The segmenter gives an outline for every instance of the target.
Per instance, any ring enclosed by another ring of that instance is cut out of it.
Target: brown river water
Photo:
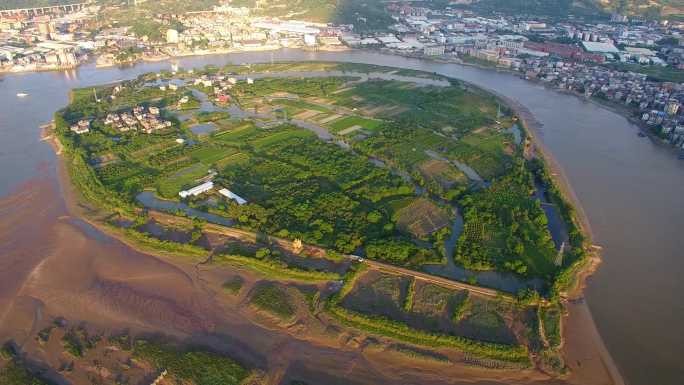
[[[588,282],[585,297],[602,338],[626,383],[634,385],[681,384],[684,377],[684,362],[680,359],[684,340],[684,279],[684,238],[681,234],[684,227],[684,163],[669,149],[637,136],[638,128],[616,113],[576,97],[556,92],[505,73],[368,52],[314,53],[292,50],[284,50],[271,53],[252,53],[186,58],[171,61],[140,64],[132,67],[96,69],[92,64],[71,71],[0,75],[0,197],[10,197],[0,207],[0,232],[21,231],[22,237],[0,237],[0,325],[13,317],[8,312],[11,297],[19,290],[39,292],[47,288],[34,287],[25,279],[28,273],[40,275],[38,254],[52,255],[56,237],[74,237],[82,240],[68,246],[75,250],[86,249],[88,242],[99,242],[121,261],[116,264],[122,269],[137,266],[121,245],[101,237],[89,236],[87,241],[62,225],[47,229],[46,223],[66,214],[55,176],[56,157],[51,147],[40,139],[39,126],[49,121],[54,111],[68,104],[68,89],[106,83],[170,67],[172,61],[186,68],[232,63],[265,62],[272,60],[324,60],[358,62],[430,71],[465,80],[517,101],[528,109],[541,124],[538,136],[558,162],[587,214],[595,243],[602,246],[604,262]],[[96,311],[109,311],[124,306],[116,301],[139,292],[154,292],[163,314],[178,318],[188,328],[214,329],[211,311],[204,318],[194,319],[188,315],[211,307],[188,285],[173,289],[183,298],[171,303],[163,298],[165,288],[154,287],[154,281],[129,286],[113,285],[125,271],[109,271],[95,258],[81,260],[73,257],[50,266],[56,271],[71,263],[80,267],[73,274],[88,270],[82,277],[98,278],[88,286],[92,297],[109,307]],[[161,275],[177,276],[179,282],[190,279],[173,267],[140,257],[136,259]],[[324,368],[306,365],[306,356],[289,366],[303,374]],[[73,306],[69,299],[54,293],[42,296],[47,304],[51,298],[65,306]],[[273,347],[296,355],[297,342]],[[25,205],[31,206],[29,221],[15,217]],[[376,375],[371,366],[358,363],[366,379]],[[144,313],[146,305],[125,303],[134,312]],[[111,292],[117,294],[110,302],[100,300]],[[254,331],[235,321],[244,333]],[[328,350],[317,350],[315,354],[334,354]],[[359,359],[346,353],[342,359]],[[24,98],[16,97],[19,92],[30,94]],[[331,366],[330,373],[341,374]],[[81,290],[75,282],[73,290]]]

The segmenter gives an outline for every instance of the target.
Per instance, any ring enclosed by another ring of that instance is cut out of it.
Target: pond
[[[173,213],[180,211],[184,213],[189,217],[195,217],[203,219],[208,222],[225,226],[233,226],[235,222],[228,218],[213,214],[204,212],[193,208],[182,202],[173,201],[160,199],[155,196],[154,192],[150,191],[144,191],[136,196],[136,200],[142,204],[145,208]]]
[[[203,123],[194,125],[188,128],[196,135],[207,135],[214,131],[218,129],[218,128],[214,123],[210,122],[206,123]]]

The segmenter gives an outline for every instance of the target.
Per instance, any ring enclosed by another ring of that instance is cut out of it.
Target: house
[[[77,134],[81,134],[88,133],[90,128],[90,121],[86,120],[80,120],[77,124],[71,125],[70,130]]]
[[[219,193],[229,199],[230,199],[234,200],[237,204],[242,205],[247,203],[247,201],[241,197],[236,194],[225,188],[219,190]]]
[[[197,196],[213,189],[214,185],[212,181],[209,181],[194,187],[188,190],[184,190],[179,192],[179,197],[184,198],[191,196]]]
[[[433,46],[425,46],[423,51],[424,55],[429,56],[436,56],[443,55],[445,51],[445,46],[441,45],[437,45]]]

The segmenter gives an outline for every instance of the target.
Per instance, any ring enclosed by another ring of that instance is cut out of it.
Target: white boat
[[[20,98],[22,98],[28,96],[28,94],[24,93],[17,93],[16,96]]]

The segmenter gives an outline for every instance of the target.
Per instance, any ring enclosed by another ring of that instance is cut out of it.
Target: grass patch
[[[556,305],[548,307],[540,307],[539,312],[539,317],[542,323],[545,336],[550,346],[553,348],[559,347],[562,341],[561,330],[561,318],[562,314],[559,306]]]
[[[215,163],[217,169],[222,170],[228,167],[243,164],[249,161],[250,158],[249,155],[241,152],[229,155]]]
[[[214,262],[219,264],[223,263],[227,263],[235,266],[247,268],[263,275],[268,278],[284,280],[292,280],[308,282],[315,281],[325,281],[338,280],[340,276],[334,273],[314,271],[309,271],[291,267],[280,261],[264,260],[237,255],[221,255],[214,257]]]
[[[414,348],[409,346],[401,345],[392,345],[390,348],[391,350],[405,355],[411,358],[421,360],[442,362],[445,363],[449,363],[450,361],[447,357],[441,354],[429,351]]]
[[[182,189],[192,187],[199,178],[206,176],[209,168],[208,166],[202,163],[196,163],[193,165],[185,168],[173,174],[162,179],[157,182],[157,191],[163,198],[175,198]]]
[[[205,165],[211,165],[215,163],[220,160],[237,153],[238,150],[234,148],[229,148],[217,146],[208,146],[206,147],[201,147],[191,152],[192,157]]]
[[[233,142],[240,143],[245,141],[250,138],[257,136],[262,130],[261,130],[252,124],[250,123],[238,127],[234,129],[217,133],[211,137],[215,139],[224,142]]]
[[[134,356],[150,362],[159,370],[168,370],[169,374],[174,377],[182,383],[191,383],[197,385],[239,385],[249,376],[250,372],[231,359],[211,352],[196,350],[191,350],[183,352],[160,344],[144,341],[137,341],[134,350]]]
[[[302,129],[295,129],[289,130],[281,131],[253,141],[251,143],[256,150],[263,150],[271,146],[279,143],[285,141],[295,138],[311,138],[315,136],[312,132]]]
[[[328,306],[329,313],[345,325],[383,336],[418,345],[436,348],[453,348],[465,352],[488,358],[529,365],[529,360],[526,347],[518,345],[507,345],[490,343],[471,340],[464,338],[450,335],[434,334],[414,329],[403,323],[376,316],[368,316],[348,310],[336,305]]]
[[[285,289],[279,287],[274,285],[261,285],[254,289],[250,303],[260,309],[279,317],[283,319],[288,319],[293,317],[295,313],[295,308],[290,299]]]
[[[15,359],[13,359],[0,369],[0,385],[48,385],[48,383],[32,374],[28,369]]]
[[[332,123],[328,125],[332,131],[332,132],[337,133],[344,130],[354,126],[359,126],[366,130],[373,131],[377,130],[378,128],[383,122],[379,120],[370,119],[358,116],[349,116],[336,120]]]
[[[238,276],[234,276],[223,283],[222,288],[227,292],[234,295],[239,293],[241,289],[244,284],[244,280],[242,277]]]

